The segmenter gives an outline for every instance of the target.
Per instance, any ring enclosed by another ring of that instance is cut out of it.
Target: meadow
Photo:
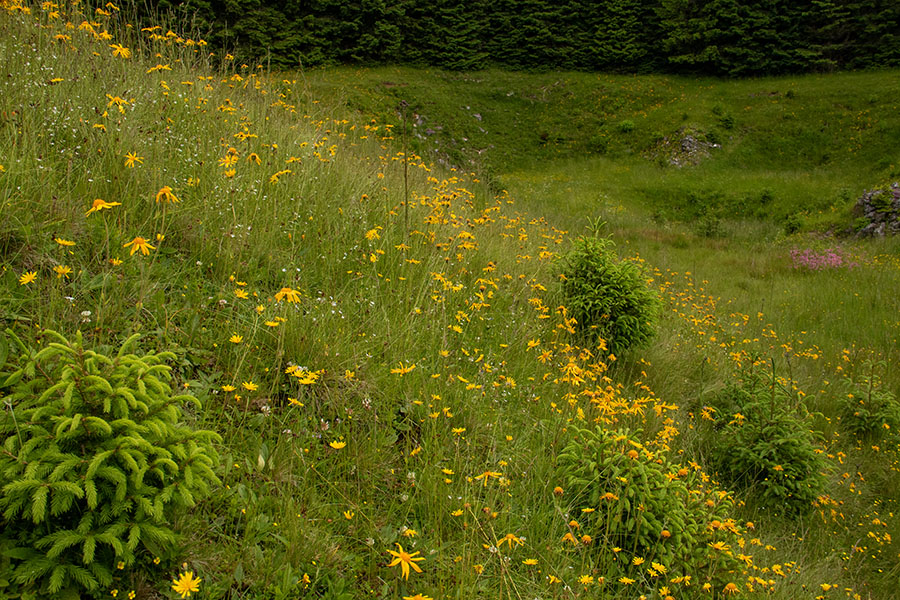
[[[620,598],[891,598],[897,587],[898,390],[898,242],[833,235],[859,227],[851,207],[858,193],[897,178],[895,71],[736,82],[567,74],[454,73],[396,68],[269,73],[263,64],[242,64],[178,26],[138,26],[127,6],[3,2],[0,17],[0,386],[0,520],[0,596],[11,598]],[[654,339],[645,346],[613,354],[603,340],[581,334],[559,285],[565,258],[580,237],[607,238],[662,302]],[[682,139],[687,131],[710,146],[694,165],[674,167],[665,142]]]

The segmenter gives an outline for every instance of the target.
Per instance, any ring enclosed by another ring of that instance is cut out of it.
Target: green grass
[[[418,117],[414,130],[426,154],[497,177],[497,185],[506,186],[508,173],[542,171],[548,160],[569,159],[581,168],[598,171],[599,186],[617,197],[632,197],[660,217],[687,221],[707,212],[782,221],[795,214],[818,225],[849,226],[849,207],[862,191],[900,174],[900,156],[889,141],[900,133],[896,99],[890,92],[900,75],[895,71],[732,81],[656,76],[624,76],[571,73],[526,74],[497,72],[457,73],[396,67],[372,69],[339,69],[312,71],[306,79],[311,90],[324,95],[336,87],[346,91],[348,108],[396,120],[398,103],[404,100]],[[667,163],[672,154],[660,150],[663,139],[676,147],[686,132],[719,145],[694,167],[678,169]],[[621,124],[628,121],[634,128],[626,131]]]
[[[6,2],[0,20],[0,319],[34,351],[46,344],[43,328],[83,333],[86,345],[110,349],[138,331],[141,350],[172,350],[174,384],[202,401],[203,409],[185,414],[189,424],[219,432],[222,486],[190,511],[166,515],[182,536],[174,547],[147,549],[143,568],[115,569],[115,586],[95,596],[175,597],[170,580],[188,570],[202,577],[200,598],[595,597],[663,597],[662,586],[683,598],[720,597],[732,582],[748,597],[803,598],[832,585],[874,598],[893,593],[896,577],[896,539],[897,437],[857,442],[840,425],[845,375],[861,382],[871,371],[866,359],[897,363],[897,241],[864,242],[785,232],[784,219],[800,213],[802,226],[844,227],[852,199],[864,188],[896,175],[894,72],[729,82],[574,74],[450,73],[394,68],[269,75],[229,63],[213,71],[204,46],[127,27],[122,16],[34,6],[28,15]],[[628,427],[642,446],[634,468],[665,455],[676,478],[686,468],[695,494],[714,503],[701,515],[700,562],[666,564],[667,579],[645,570],[656,558],[653,549],[614,551],[610,533],[568,485],[558,453],[593,419],[607,427]],[[721,497],[706,459],[717,427],[703,416],[711,397],[750,367],[772,370],[818,437],[829,464],[827,496],[803,519],[783,518],[743,488]],[[648,349],[617,356],[579,345],[560,303],[558,257],[599,218],[621,255],[643,263],[648,283],[665,301],[663,322]],[[695,167],[669,167],[647,152],[686,123],[723,143]],[[791,268],[790,249],[838,245],[855,257],[859,267],[806,273]],[[7,375],[26,360],[3,333],[0,393],[8,395]],[[406,581],[390,562],[398,544],[425,559]],[[11,555],[0,559],[0,592],[14,596],[32,589],[9,578]],[[716,556],[710,545],[726,541],[745,567]],[[10,404],[0,418],[7,444],[16,444]],[[900,375],[883,366],[883,389],[896,392]],[[156,246],[145,255],[124,246],[137,236]],[[86,215],[96,198],[122,204]],[[162,187],[171,186],[179,203],[157,201]],[[112,56],[116,42],[135,52],[131,60]],[[398,113],[400,99],[409,103],[408,130]],[[132,151],[144,161],[124,166]],[[78,27],[94,19],[94,34]]]

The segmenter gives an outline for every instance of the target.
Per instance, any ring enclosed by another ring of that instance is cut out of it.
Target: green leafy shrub
[[[635,124],[631,119],[626,119],[619,122],[617,127],[620,133],[629,133],[635,130]]]
[[[785,510],[789,514],[802,514],[811,509],[813,503],[824,491],[828,463],[811,428],[811,418],[804,405],[769,373],[768,376],[751,371],[737,384],[729,386],[720,392],[713,401],[715,432],[709,440],[709,448],[714,466],[722,480],[728,484],[755,490],[764,504]]]
[[[589,151],[599,154],[604,154],[607,152],[609,145],[609,137],[602,134],[592,135],[587,144]]]
[[[634,438],[627,429],[609,430],[598,427],[593,430],[573,428],[574,435],[558,457],[558,464],[576,508],[594,508],[580,518],[581,528],[592,537],[595,551],[611,556],[613,547],[669,566],[677,565],[688,573],[726,574],[739,569],[738,560],[731,554],[713,547],[718,541],[721,548],[732,547],[740,533],[736,523],[729,515],[733,508],[731,497],[725,493],[706,487],[698,470],[671,464],[664,453],[650,451]]]
[[[637,263],[630,261],[620,261],[611,247],[612,242],[606,238],[584,237],[576,241],[572,249],[562,259],[562,292],[566,308],[577,321],[578,331],[585,337],[599,337],[606,341],[607,350],[616,354],[645,344],[653,337],[659,316],[661,303],[658,297],[648,286],[642,269]]]
[[[856,382],[849,379],[845,380],[845,393],[843,397],[841,411],[841,424],[845,429],[859,438],[874,441],[888,434],[896,435],[900,430],[900,404],[892,392],[882,389],[880,379],[875,371],[878,366],[884,367],[883,363],[870,365],[870,375],[860,382]]]
[[[10,563],[11,579],[24,597],[78,598],[112,584],[118,569],[153,569],[152,560],[177,541],[170,522],[175,510],[192,506],[219,481],[214,471],[219,459],[212,445],[220,437],[211,431],[196,431],[180,422],[182,405],[194,397],[173,394],[168,382],[171,370],[164,362],[175,357],[167,352],[138,355],[128,352],[139,336],[132,336],[113,357],[84,348],[80,333],[72,343],[53,331],[44,332],[53,341],[35,353],[9,332],[23,353],[0,370],[3,412],[0,416],[0,526],[0,546]]]

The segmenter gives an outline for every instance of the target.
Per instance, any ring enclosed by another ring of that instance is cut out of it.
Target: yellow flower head
[[[155,199],[157,203],[161,202],[170,203],[177,203],[181,201],[174,195],[171,186],[164,186],[156,193]]]
[[[194,578],[192,570],[179,575],[177,578],[173,579],[172,589],[177,593],[179,593],[182,599],[190,597],[191,593],[199,592],[199,584],[202,580],[199,578]]]
[[[35,280],[37,275],[36,271],[30,271],[24,273],[19,277],[19,281],[20,285],[26,285],[31,283]]]
[[[131,57],[131,50],[119,44],[113,44],[109,46],[113,51],[113,56],[117,57],[121,57],[127,59]]]
[[[122,205],[118,202],[107,202],[102,199],[98,198],[93,201],[91,208],[87,211],[85,217],[95,212],[98,212],[104,209],[109,209],[115,206]]]
[[[131,247],[130,255],[133,255],[136,251],[140,250],[142,254],[149,255],[149,250],[157,248],[151,245],[150,245],[147,239],[140,237],[135,237],[132,241],[123,245],[123,248]]]
[[[282,299],[286,299],[288,303],[299,303],[301,299],[298,291],[293,289],[289,287],[283,287],[275,296],[275,300],[279,303]]]
[[[135,152],[130,152],[125,154],[125,167],[132,168],[136,166],[136,164],[141,164],[143,161],[143,157],[138,156]]]
[[[405,552],[400,544],[396,542],[397,551],[390,550],[386,551],[395,558],[386,566],[391,567],[400,565],[403,577],[408,580],[411,567],[416,573],[423,573],[422,569],[415,562],[424,561],[425,557],[418,557],[419,551],[411,553]]]

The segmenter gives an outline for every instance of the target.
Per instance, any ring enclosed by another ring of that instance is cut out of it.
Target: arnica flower
[[[133,255],[136,251],[140,250],[142,254],[149,255],[149,250],[157,248],[151,245],[150,245],[147,239],[140,237],[135,237],[132,241],[123,245],[123,248],[131,247],[130,255]]]
[[[177,578],[173,579],[172,589],[177,593],[179,593],[182,599],[189,598],[192,593],[199,592],[199,584],[202,580],[199,578],[194,578],[193,572],[189,571],[179,575]]]
[[[398,367],[390,369],[391,374],[398,374],[402,376],[410,372],[416,368],[416,365],[414,364],[407,366],[403,365],[401,361]]]
[[[288,287],[283,287],[275,296],[275,300],[279,302],[284,299],[286,299],[288,303],[299,303],[301,300],[299,292]]]
[[[416,557],[421,552],[417,551],[412,553],[405,552],[400,544],[396,543],[398,551],[387,550],[395,558],[386,566],[391,567],[400,565],[403,577],[408,580],[411,567],[416,573],[423,573],[422,569],[415,563],[426,559],[423,557]]]
[[[177,203],[181,201],[174,195],[171,186],[164,186],[156,193],[155,199],[157,203],[161,202],[170,203]]]
[[[113,51],[113,57],[121,57],[127,59],[131,57],[131,50],[119,44],[113,44],[109,46]]]
[[[404,595],[403,600],[433,600],[432,598],[418,593],[413,596],[405,596]]]
[[[63,278],[64,276],[67,280],[72,272],[71,267],[64,265],[58,265],[52,268],[56,272],[58,278]]]
[[[93,201],[92,206],[86,213],[85,216],[87,216],[95,212],[98,212],[104,209],[110,209],[113,207],[121,205],[121,203],[117,202],[108,202],[102,199],[98,198]]]
[[[334,449],[337,450],[343,449],[347,445],[346,442],[340,441],[333,441],[329,443],[329,446]]]
[[[511,533],[507,533],[503,538],[498,541],[497,546],[498,548],[502,546],[506,542],[509,548],[514,548],[515,546],[524,544],[523,540]]]
[[[125,166],[129,168],[134,168],[138,164],[142,164],[144,158],[139,156],[134,152],[130,152],[125,154]]]
[[[482,480],[484,486],[486,487],[489,479],[492,478],[500,478],[503,474],[499,472],[486,471],[479,475],[474,478],[476,480]]]
[[[26,285],[31,283],[35,280],[37,275],[36,271],[30,271],[24,273],[19,277],[19,281],[20,285]]]

